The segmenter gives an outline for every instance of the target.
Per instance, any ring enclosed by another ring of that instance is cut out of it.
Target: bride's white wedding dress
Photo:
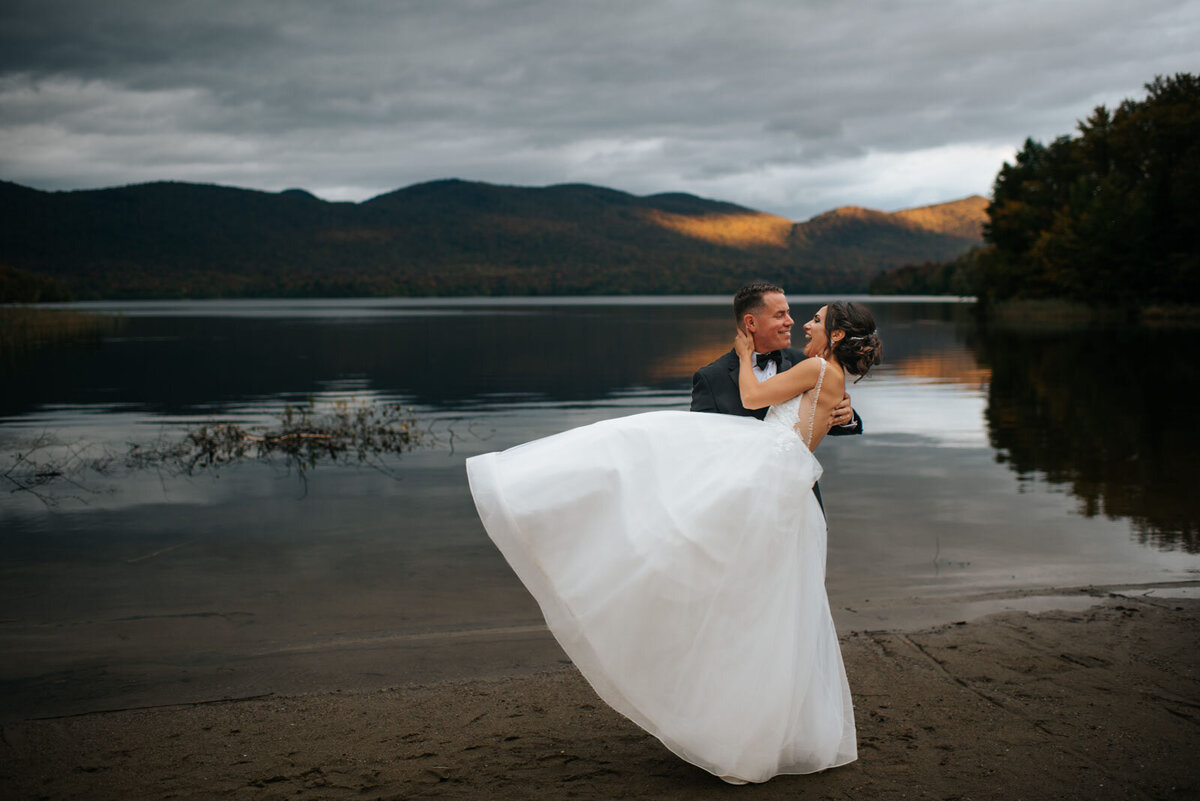
[[[822,469],[808,448],[820,382],[812,391],[770,409],[765,421],[716,414],[664,411],[613,419],[466,460],[471,489],[486,530],[540,606],[552,633],[601,698],[686,760],[727,780],[761,782],[779,774],[811,773],[855,760],[856,740],[850,693],[824,586],[826,525],[812,488]]]

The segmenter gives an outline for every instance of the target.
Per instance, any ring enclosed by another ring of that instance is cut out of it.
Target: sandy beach
[[[654,739],[606,707],[570,665],[538,672],[373,689],[206,700],[9,722],[4,725],[0,776],[5,798],[53,799],[356,798],[654,799],[753,798],[1110,799],[1187,799],[1200,797],[1200,601],[1193,586],[1179,592],[1094,592],[1084,610],[1008,613],[909,631],[853,631],[841,639],[854,698],[859,742],[859,761],[818,775],[779,777],[763,785],[734,788],[677,759]]]

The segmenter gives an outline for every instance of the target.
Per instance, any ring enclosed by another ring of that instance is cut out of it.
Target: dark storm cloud
[[[997,168],[1028,135],[1045,139],[1066,132],[1095,105],[1137,95],[1154,74],[1196,70],[1193,42],[1200,36],[1200,3],[1163,0],[1124,2],[689,2],[677,1],[541,2],[310,2],[288,1],[184,2],[43,0],[6,3],[0,11],[0,177],[50,189],[163,179],[197,180],[274,189],[303,185],[321,196],[358,199],[420,180],[451,176],[532,185],[581,180],[638,192],[689,191],[801,218],[845,202],[893,208],[987,191]]]

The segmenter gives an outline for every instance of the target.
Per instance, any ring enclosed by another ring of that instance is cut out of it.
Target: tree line
[[[983,303],[1029,299],[1060,299],[1101,307],[1136,309],[1154,304],[1200,303],[1200,204],[1195,196],[1200,185],[1200,78],[1182,72],[1167,78],[1159,76],[1145,86],[1148,95],[1142,100],[1125,99],[1114,111],[1100,105],[1077,126],[1077,136],[1062,135],[1048,145],[1028,138],[1012,163],[1005,163],[996,177],[984,227],[984,246],[950,262],[912,265],[879,275],[872,281],[871,290],[879,294],[922,293],[977,295]]]

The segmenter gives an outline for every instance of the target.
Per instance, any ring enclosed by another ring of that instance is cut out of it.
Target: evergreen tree
[[[1098,305],[1136,307],[1163,301],[1200,302],[1200,205],[1194,195],[1200,184],[1200,80],[1187,73],[1150,82],[1145,100],[1126,100],[1112,113],[1102,105],[1078,125],[1079,137],[1059,137],[1047,147],[1028,138],[1012,164],[1006,162],[997,176],[984,235],[992,249],[980,256],[982,294],[989,299],[1057,297]]]

